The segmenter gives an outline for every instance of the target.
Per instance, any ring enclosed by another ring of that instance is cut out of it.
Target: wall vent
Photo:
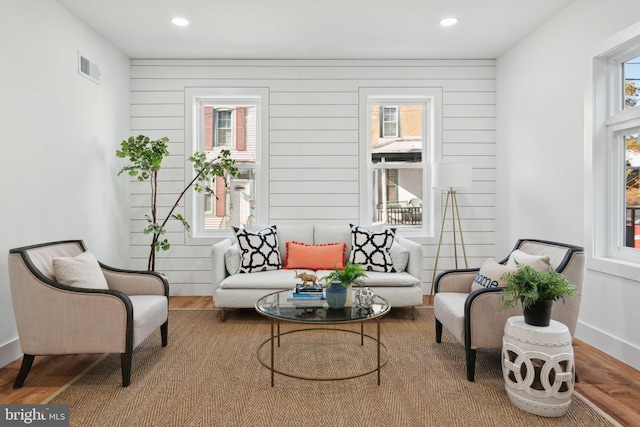
[[[98,84],[99,84],[100,73],[98,65],[92,62],[87,58],[78,52],[78,73],[83,76],[89,79]]]

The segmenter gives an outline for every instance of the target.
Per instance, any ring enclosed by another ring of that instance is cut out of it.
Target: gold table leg
[[[381,351],[380,332],[381,318],[378,318],[377,321],[377,384],[380,385],[381,383],[381,365],[380,361]]]
[[[271,387],[275,386],[274,385],[274,378],[275,374],[274,365],[274,358],[275,350],[274,348],[275,344],[274,329],[274,325],[275,321],[273,318],[271,321],[271,368],[270,366],[271,374]],[[278,336],[278,341],[279,339],[279,334]],[[278,323],[278,327],[279,329],[279,325]]]
[[[317,381],[330,381],[351,379],[377,372],[377,384],[381,385],[381,368],[385,366],[389,359],[389,351],[385,344],[381,343],[381,318],[376,318],[376,335],[364,334],[364,322],[360,322],[361,326],[360,331],[338,328],[310,328],[289,330],[280,334],[280,321],[272,318],[270,322],[271,336],[263,341],[258,347],[256,352],[258,360],[262,365],[271,371],[271,386],[274,387],[275,377],[275,373],[293,378]],[[294,375],[281,370],[275,369],[275,357],[276,337],[279,341],[281,335],[286,335],[295,333],[312,332],[318,330],[352,333],[361,335],[361,345],[364,345],[364,336],[376,342],[376,363],[372,369],[349,376],[341,377],[317,377]],[[270,361],[261,359],[260,354],[261,349],[268,344],[270,344]],[[385,355],[384,360],[382,360],[382,349],[384,349]]]

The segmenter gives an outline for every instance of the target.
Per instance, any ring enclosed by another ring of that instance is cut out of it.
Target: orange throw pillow
[[[309,245],[293,241],[286,242],[286,248],[287,255],[285,269],[294,269],[329,270],[333,270],[334,268],[343,269],[345,265],[344,263],[346,247],[346,242],[314,245]]]

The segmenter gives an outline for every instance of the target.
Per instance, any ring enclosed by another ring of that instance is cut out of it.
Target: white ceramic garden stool
[[[502,352],[502,365],[506,391],[511,402],[520,409],[540,416],[555,417],[564,415],[570,404],[574,386],[574,360],[571,335],[566,325],[551,319],[549,326],[543,327],[525,324],[523,316],[509,317],[505,325]]]

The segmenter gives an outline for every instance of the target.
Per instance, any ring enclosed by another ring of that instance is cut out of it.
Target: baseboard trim
[[[16,339],[7,343],[0,348],[0,367],[3,367],[15,361],[23,356],[20,345],[19,339],[17,337]]]
[[[579,321],[576,327],[575,337],[580,340],[617,359],[635,369],[640,370],[640,348],[636,347],[632,344],[624,341],[619,338],[606,333],[592,326]]]

